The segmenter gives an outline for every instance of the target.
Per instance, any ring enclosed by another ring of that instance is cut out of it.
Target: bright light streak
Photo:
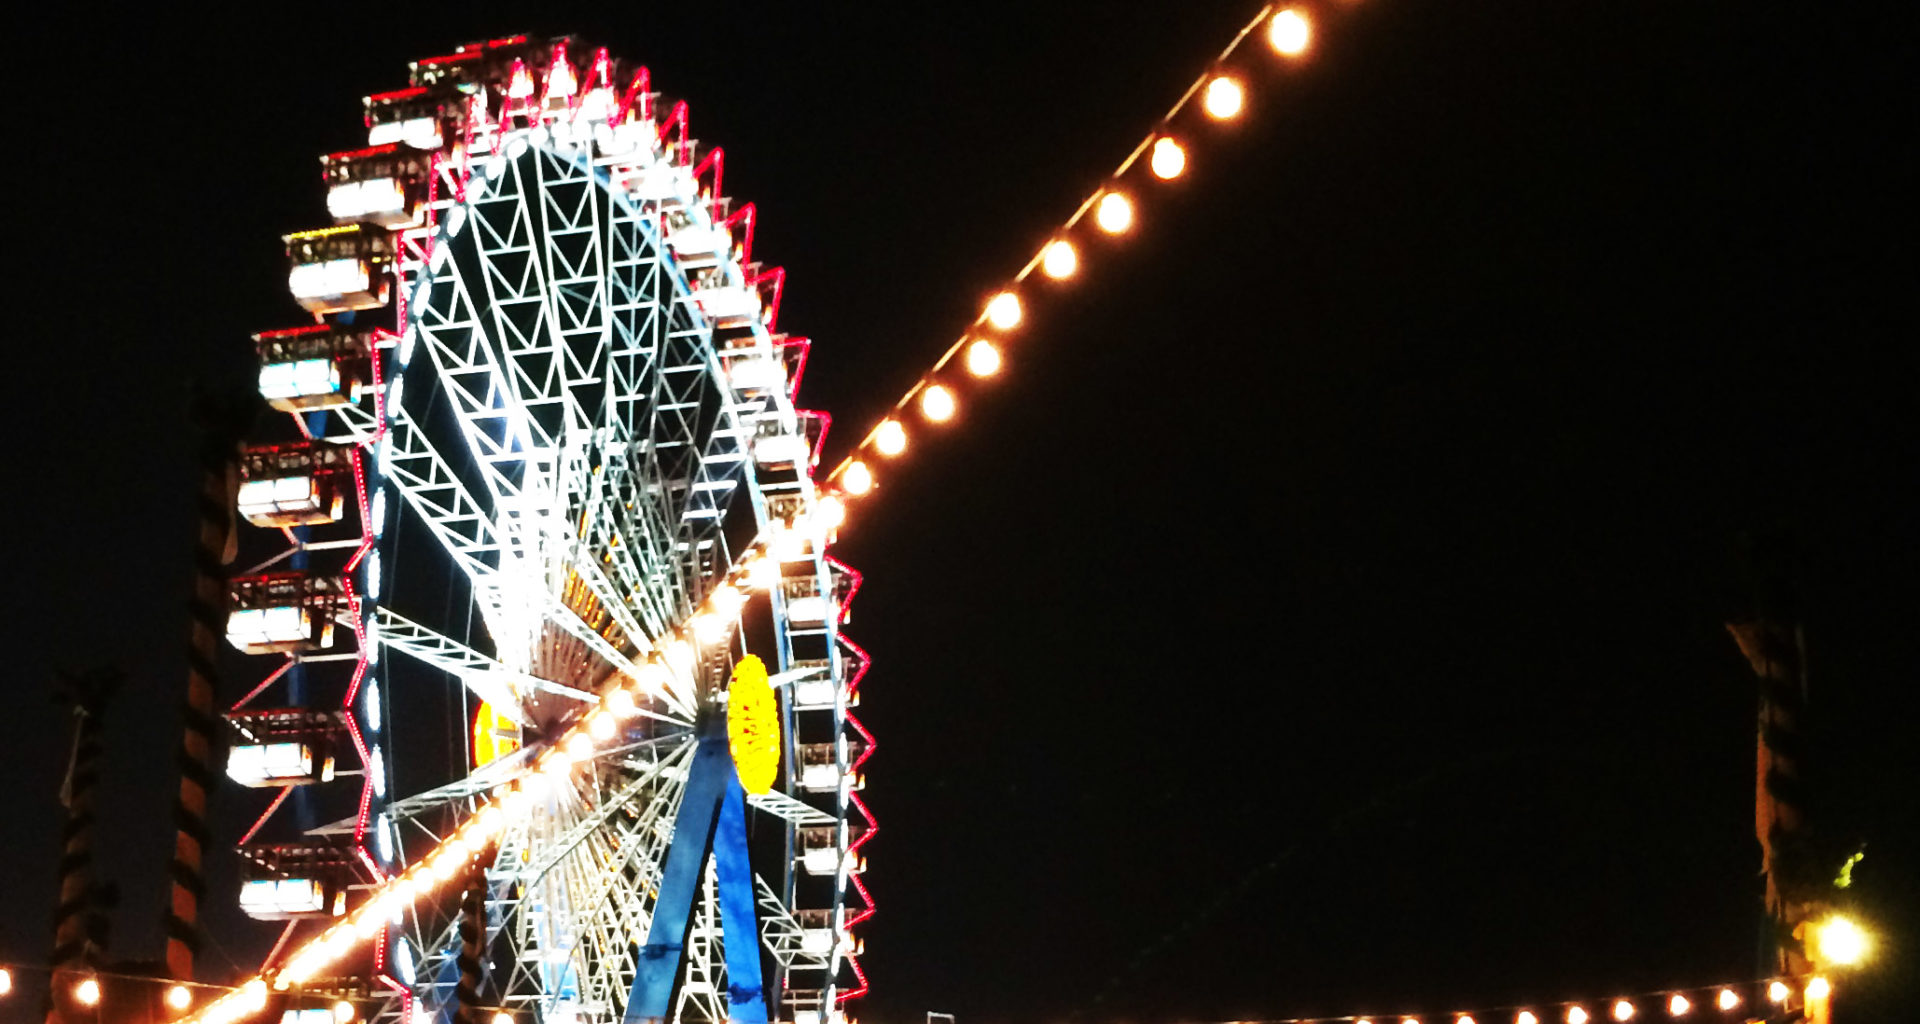
[[[1203,107],[1209,116],[1219,121],[1236,117],[1244,108],[1244,89],[1236,79],[1224,75],[1213,78],[1208,84],[1203,95]]]
[[[1000,330],[1009,330],[1019,325],[1023,313],[1020,301],[1017,295],[1010,291],[997,294],[986,306],[986,318],[991,325]]]
[[[1042,268],[1048,277],[1057,280],[1071,278],[1077,271],[1077,255],[1072,244],[1064,240],[1056,240],[1048,245],[1043,256]]]
[[[978,377],[994,376],[1002,367],[1002,358],[1000,352],[992,343],[984,340],[975,340],[968,347],[966,353],[966,362],[969,372]]]
[[[1131,227],[1134,217],[1131,201],[1123,194],[1116,192],[1109,192],[1102,196],[1096,206],[1095,218],[1098,226],[1104,231],[1110,234],[1120,234],[1126,232]]]
[[[877,449],[885,456],[897,456],[907,448],[907,437],[904,429],[898,421],[889,419],[882,422],[875,431],[874,442]]]
[[[81,1005],[91,1007],[99,1003],[101,996],[100,984],[94,979],[88,978],[78,982],[73,991],[74,999]]]
[[[1292,7],[1275,14],[1269,23],[1267,36],[1270,46],[1279,54],[1290,57],[1296,57],[1305,53],[1311,44],[1312,36],[1312,25],[1302,12]]]
[[[1691,1003],[1684,995],[1676,994],[1669,999],[1668,1012],[1670,1016],[1678,1017],[1687,1014],[1691,1008]]]
[[[938,423],[950,420],[957,410],[957,403],[952,391],[942,385],[932,384],[923,389],[920,396],[921,411],[928,420]]]
[[[1155,142],[1151,150],[1150,159],[1150,167],[1154,175],[1164,180],[1174,179],[1184,172],[1186,165],[1186,156],[1183,148],[1173,138],[1163,137]]]
[[[873,474],[864,462],[856,460],[850,463],[841,477],[841,485],[848,494],[856,496],[864,495],[870,492],[874,485]]]
[[[1731,988],[1723,988],[1718,995],[1717,1000],[1718,1008],[1723,1011],[1730,1011],[1740,1006],[1740,997]]]

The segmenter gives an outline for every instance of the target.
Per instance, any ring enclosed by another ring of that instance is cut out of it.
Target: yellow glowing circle
[[[1866,959],[1870,949],[1870,941],[1865,931],[1848,917],[1835,915],[1819,923],[1814,930],[1814,958],[1820,965],[1841,966],[1855,966]]]
[[[1095,216],[1096,222],[1103,231],[1110,234],[1122,234],[1131,227],[1133,220],[1133,210],[1131,202],[1125,195],[1115,192],[1104,195],[1096,206]]]
[[[730,751],[741,786],[750,795],[770,792],[777,775],[780,758],[780,726],[778,705],[764,662],[755,655],[747,655],[734,665],[729,690],[727,723]]]
[[[885,456],[896,456],[903,452],[908,444],[905,431],[899,422],[889,419],[881,423],[874,433],[874,442],[877,449]]]
[[[1183,148],[1174,139],[1163,137],[1154,142],[1150,155],[1150,167],[1154,175],[1164,180],[1170,180],[1179,176],[1186,168],[1186,156]]]
[[[1219,120],[1229,119],[1240,113],[1244,104],[1244,89],[1237,80],[1228,76],[1218,76],[1209,82],[1203,95],[1203,106],[1209,116]]]
[[[1306,16],[1297,9],[1290,8],[1279,12],[1270,20],[1268,28],[1268,41],[1272,48],[1281,55],[1291,57],[1302,55],[1311,44],[1312,26]]]
[[[988,303],[985,313],[988,322],[997,329],[1008,330],[1018,326],[1022,318],[1022,308],[1018,296],[1011,292],[1000,292]]]
[[[1077,256],[1072,244],[1064,240],[1056,240],[1046,248],[1042,262],[1042,269],[1049,277],[1059,281],[1072,277],[1077,269]]]
[[[921,410],[928,420],[935,422],[944,422],[952,418],[957,408],[957,402],[951,390],[941,385],[933,384],[922,390],[920,397]]]
[[[864,495],[870,492],[874,484],[874,479],[871,471],[864,462],[856,460],[850,463],[841,477],[841,485],[848,494],[856,496]]]
[[[471,734],[473,766],[477,768],[514,752],[520,747],[518,726],[511,720],[495,711],[491,704],[482,701],[475,715]]]
[[[969,372],[978,377],[992,376],[1000,370],[1002,363],[1001,354],[992,343],[982,340],[976,340],[969,345],[966,352],[966,362]]]
[[[1810,1001],[1818,1001],[1828,999],[1831,994],[1831,983],[1824,977],[1816,976],[1810,980],[1805,990],[1805,996]]]

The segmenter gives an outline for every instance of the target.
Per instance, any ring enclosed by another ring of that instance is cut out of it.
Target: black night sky
[[[1754,683],[1721,623],[1749,607],[1739,538],[1784,529],[1799,543],[1822,835],[1868,843],[1852,895],[1881,936],[1880,964],[1853,984],[1847,1021],[1910,1019],[1920,947],[1920,758],[1912,739],[1916,641],[1914,262],[1914,45],[1892,4],[1357,1],[1293,69],[1251,48],[1252,110],[1231,128],[1190,122],[1192,173],[1152,192],[1127,242],[1089,245],[1072,287],[1039,289],[1007,371],[860,510],[838,552],[867,575],[849,630],[876,658],[860,710],[881,741],[865,794],[882,822],[871,855],[867,1019],[1060,1024],[1443,1011],[1739,980],[1759,971],[1759,850],[1752,833]],[[361,144],[359,96],[404,85],[406,62],[490,34],[571,32],[652,67],[657,88],[691,103],[695,136],[726,147],[729,193],[759,203],[758,256],[789,268],[782,327],[816,339],[801,398],[836,417],[835,455],[948,344],[1252,12],[1248,4],[981,2],[923,5],[307,5],[293,18],[32,24],[10,46],[10,390],[1,554],[11,701],[0,734],[10,805],[0,846],[0,962],[42,963],[49,945],[68,720],[50,699],[53,668],[117,662],[133,679],[112,713],[103,868],[123,889],[114,954],[157,957],[195,492],[186,382],[246,380],[252,331],[297,324],[277,236],[326,222],[316,156]],[[272,934],[232,910],[221,896],[203,977],[226,981]],[[38,1019],[18,992],[0,1019]]]

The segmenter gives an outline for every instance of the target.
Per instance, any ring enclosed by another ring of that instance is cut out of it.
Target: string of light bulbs
[[[879,484],[879,463],[901,457],[910,444],[908,412],[917,405],[920,419],[936,427],[950,422],[958,411],[962,380],[992,378],[1004,368],[1006,344],[1026,316],[1022,288],[1036,271],[1053,283],[1064,283],[1082,272],[1082,255],[1075,241],[1089,217],[1098,234],[1117,239],[1135,228],[1141,191],[1128,183],[1143,160],[1152,179],[1165,184],[1181,177],[1187,170],[1192,133],[1177,130],[1177,124],[1196,103],[1208,121],[1232,121],[1247,111],[1247,78],[1232,71],[1230,61],[1250,38],[1261,38],[1276,59],[1290,62],[1305,58],[1315,47],[1318,11],[1357,0],[1324,0],[1320,3],[1268,3],[1239,30],[1103,182],[1084,199],[1016,273],[986,301],[976,319],[825,477],[829,513],[844,513],[849,503],[872,493]],[[957,361],[966,373],[951,369]]]
[[[1596,1001],[1574,1001],[1438,1013],[1357,1014],[1234,1021],[1229,1024],[1596,1024],[1668,1021],[1747,1021],[1755,1011],[1771,1016],[1774,1012],[1831,1003],[1835,987],[1826,976],[1814,976],[1797,986],[1779,977],[1740,982],[1651,991]],[[192,983],[110,971],[53,970],[41,965],[0,964],[0,1003],[14,994],[16,975],[77,974],[71,997],[82,1006],[98,1006],[104,997],[101,981],[168,985],[161,999],[169,1010],[184,1014],[198,994],[219,991],[222,997],[181,1022],[208,1020],[236,1021],[265,1009],[270,998],[268,982],[257,977],[237,987]],[[330,996],[304,998],[339,1024],[358,1020],[359,1009],[351,1000]],[[511,1012],[497,1010],[488,1024],[519,1024]],[[224,1005],[231,1012],[211,1013]]]

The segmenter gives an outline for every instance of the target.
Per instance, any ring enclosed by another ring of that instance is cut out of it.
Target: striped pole
[[[210,836],[206,823],[208,790],[213,782],[212,758],[218,726],[214,704],[218,681],[216,658],[227,606],[225,565],[233,558],[236,535],[233,512],[237,480],[234,417],[204,398],[196,403],[195,413],[201,429],[199,460],[201,473],[190,626],[187,685],[182,702],[183,730],[175,758],[180,780],[174,803],[175,847],[170,867],[171,893],[163,924],[166,940],[165,964],[170,977],[191,981],[199,943],[198,906],[206,891],[201,868]]]
[[[107,668],[78,673],[58,673],[57,684],[60,700],[72,705],[75,718],[75,735],[70,766],[60,794],[68,814],[63,830],[63,853],[59,863],[60,889],[54,922],[53,987],[47,1020],[51,1024],[65,1020],[58,1009],[76,971],[101,964],[106,950],[108,923],[101,890],[93,884],[92,851],[95,816],[94,805],[103,748],[104,714],[107,701],[124,678],[117,670]]]
[[[460,975],[456,990],[457,1007],[454,1017],[456,1024],[487,1024],[480,1007],[480,988],[484,975],[483,959],[487,926],[486,916],[487,878],[483,863],[477,857],[470,867],[466,889],[463,895],[459,933],[461,945],[457,960]]]

